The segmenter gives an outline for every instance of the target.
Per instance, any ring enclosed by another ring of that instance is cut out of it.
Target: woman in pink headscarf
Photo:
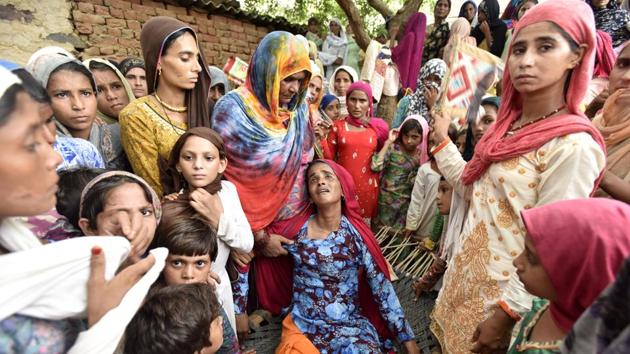
[[[459,40],[476,48],[477,44],[475,37],[470,36],[471,28],[470,24],[466,18],[460,17],[454,21],[451,27],[447,44],[444,49],[443,59],[447,64],[450,68],[450,57],[454,49],[456,42]]]
[[[592,119],[603,107],[604,103],[610,94],[608,89],[609,77],[615,63],[617,56],[613,48],[611,36],[607,33],[597,29],[597,45],[593,78],[591,82],[586,96],[584,100],[584,104],[588,105],[584,113]]]
[[[416,80],[421,66],[423,49],[426,33],[426,15],[423,13],[414,13],[409,19],[405,27],[403,36],[397,46],[392,49],[392,59],[398,68],[400,75],[400,82],[403,89],[409,89],[414,92],[416,88]]]
[[[352,84],[347,90],[346,97],[349,115],[344,119],[335,121],[326,139],[321,141],[324,157],[335,161],[348,170],[355,183],[361,215],[369,223],[376,213],[379,190],[379,173],[372,171],[371,166],[372,157],[375,152],[379,151],[387,139],[389,131],[387,123],[379,118],[373,117],[373,101],[371,88],[369,84],[361,80]]]
[[[435,115],[433,154],[440,170],[451,185],[463,191],[470,201],[467,217],[460,238],[456,240],[433,315],[435,320],[433,328],[445,352],[453,353],[494,351],[508,344],[511,329],[522,313],[529,311],[532,299],[518,279],[512,261],[523,251],[525,231],[520,211],[562,200],[588,197],[597,188],[605,163],[605,146],[601,135],[579,109],[592,75],[595,46],[595,25],[587,3],[575,0],[555,0],[531,8],[516,26],[502,83],[503,93],[497,120],[477,143],[472,160],[466,164],[447,134],[450,118],[446,115]]]

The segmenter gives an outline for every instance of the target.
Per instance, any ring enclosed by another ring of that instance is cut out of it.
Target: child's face
[[[513,264],[516,268],[518,277],[523,284],[526,290],[533,295],[553,301],[556,299],[556,292],[548,276],[539,259],[533,243],[528,234],[525,239],[525,249],[513,262]]]
[[[222,316],[217,316],[212,322],[210,328],[210,335],[209,333],[210,338],[211,346],[202,349],[198,354],[209,354],[216,353],[219,349],[223,343],[223,320],[224,320]]]
[[[333,100],[324,110],[326,114],[330,119],[334,121],[338,119],[339,119],[339,115],[340,105],[339,100]]]
[[[416,150],[418,146],[422,141],[422,136],[418,130],[414,129],[402,135],[400,140],[402,146],[404,150],[408,152],[412,152]]]
[[[309,32],[317,34],[319,31],[319,26],[318,24],[313,22],[308,24],[308,30]]]
[[[317,76],[311,79],[309,83],[308,89],[308,93],[310,102],[317,102],[319,99],[322,93],[322,87],[323,83],[321,77]]]
[[[227,166],[227,160],[220,158],[218,149],[209,140],[196,136],[190,136],[186,141],[181,150],[179,160],[177,164],[177,170],[181,172],[191,189],[196,188],[202,188],[207,186],[215,180],[219,173],[223,173]]]
[[[490,126],[494,124],[497,118],[497,114],[498,112],[496,106],[489,104],[485,104],[487,105],[483,105],[484,111],[485,109],[485,114],[480,117],[475,123],[474,136],[476,143],[480,140]]]
[[[175,285],[195,283],[207,283],[209,274],[211,267],[211,260],[209,255],[195,256],[189,256],[168,254],[163,272],[165,281],[167,285]]]
[[[460,153],[463,154],[464,152],[466,141],[466,134],[461,134],[457,136],[456,146],[457,146]]]
[[[438,209],[441,215],[447,215],[450,213],[452,194],[452,187],[447,181],[441,180],[438,187],[438,193],[436,199]]]

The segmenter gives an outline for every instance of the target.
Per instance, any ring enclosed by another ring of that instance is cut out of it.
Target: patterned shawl
[[[425,87],[425,79],[432,75],[437,75],[442,80],[444,79],[447,69],[446,63],[441,59],[434,58],[430,60],[423,66],[417,79],[416,89],[414,93],[411,95],[407,115],[420,115],[424,117],[429,117],[429,112],[428,107],[425,101],[424,93]]]

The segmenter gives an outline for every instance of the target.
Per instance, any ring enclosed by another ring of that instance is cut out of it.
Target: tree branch
[[[336,1],[346,15],[348,19],[350,25],[353,31],[354,35],[357,45],[365,51],[367,48],[371,40],[370,37],[366,31],[363,19],[360,14],[353,0],[336,0]]]
[[[411,15],[417,12],[422,4],[424,0],[407,0],[404,4],[397,12],[390,21],[390,28],[398,28],[400,32],[404,30],[403,25],[406,24]]]
[[[367,3],[378,12],[386,19],[390,18],[393,14],[393,13],[389,7],[383,1],[379,0],[367,0]]]

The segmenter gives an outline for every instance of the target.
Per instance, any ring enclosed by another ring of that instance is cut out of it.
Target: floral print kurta
[[[343,120],[337,120],[334,124],[328,136],[327,141],[323,141],[322,147],[324,150],[324,155],[326,159],[330,159],[335,161],[345,168],[352,176],[355,184],[356,192],[361,210],[361,215],[366,219],[371,219],[375,216],[379,191],[379,173],[372,171],[371,166],[372,156],[377,150],[377,137],[375,131],[370,128],[366,128],[360,131],[351,131],[348,126],[350,124]]]
[[[381,188],[378,200],[378,215],[376,221],[376,225],[387,226],[402,230],[405,226],[407,213],[417,171],[419,167],[419,156],[416,154],[410,155],[403,151],[399,144],[393,144],[385,155],[383,159],[379,159],[377,154],[373,154],[372,165],[372,170],[376,172],[382,172],[381,181]]]
[[[512,262],[524,249],[525,229],[519,211],[562,200],[588,197],[593,189],[595,181],[605,166],[606,158],[601,148],[588,133],[576,133],[553,139],[541,147],[519,157],[492,164],[485,173],[465,191],[472,194],[464,227],[454,246],[434,310],[432,328],[444,351],[450,353],[468,353],[471,346],[470,340],[478,324],[487,318],[498,301],[503,299],[515,312],[524,313],[530,310],[532,299],[518,279]],[[458,189],[462,186],[460,180],[465,164],[455,144],[451,143],[435,155],[438,166],[448,182]]]
[[[404,313],[391,283],[377,267],[370,253],[356,230],[343,215],[339,230],[330,234],[325,239],[315,240],[307,236],[308,222],[303,226],[292,245],[285,246],[294,259],[293,302],[291,316],[296,325],[322,353],[379,353],[382,349],[378,335],[372,324],[361,315],[358,302],[359,294],[359,280],[358,273],[361,268],[365,270],[367,280],[379,309],[390,330],[401,343],[413,339],[414,335],[409,323],[405,320]]]

